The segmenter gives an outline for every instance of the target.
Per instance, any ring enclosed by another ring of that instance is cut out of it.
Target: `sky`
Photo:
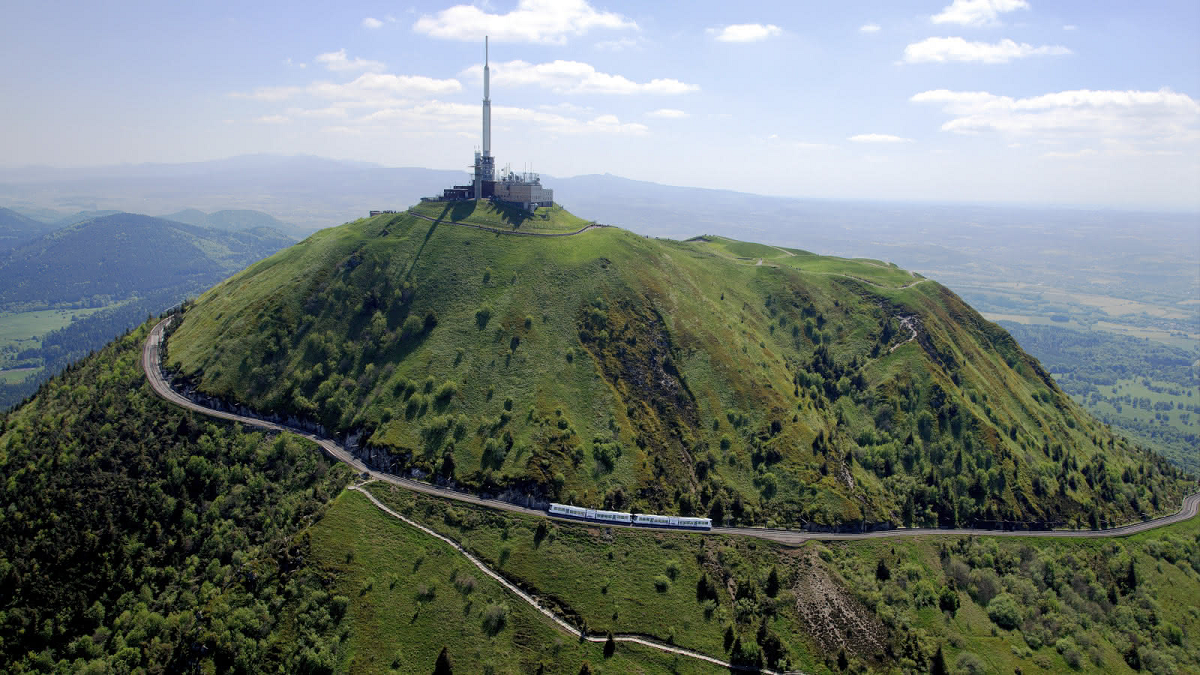
[[[49,2],[9,3],[0,26],[0,92],[0,166],[89,166],[202,161],[246,154],[304,154],[392,166],[465,169],[479,143],[484,35],[490,35],[494,150],[498,164],[560,176],[605,173],[662,183],[811,198],[939,201],[1200,211],[1200,4],[1192,0],[1155,2],[1011,0],[716,2],[634,2],[598,0],[494,0],[479,3],[131,2]]]

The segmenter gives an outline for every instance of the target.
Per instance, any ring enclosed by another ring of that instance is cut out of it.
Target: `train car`
[[[598,521],[625,524],[631,524],[632,520],[632,514],[628,513],[598,510],[594,512],[594,519]]]
[[[578,518],[584,519],[588,518],[588,509],[555,503],[551,503],[548,512],[555,515]]]
[[[692,529],[711,529],[711,519],[650,514],[638,514],[590,509],[555,503],[551,503],[547,510],[552,515],[605,523],[648,526],[653,527],[674,527]]]
[[[668,516],[652,514],[635,514],[633,521],[634,524],[660,527],[664,526],[671,527],[677,527],[679,524],[679,518],[674,516]]]

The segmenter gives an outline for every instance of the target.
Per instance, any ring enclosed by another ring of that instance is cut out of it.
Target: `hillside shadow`
[[[406,281],[411,279],[414,270],[417,263],[420,259],[424,249],[440,224],[440,221],[431,223],[429,228],[418,250],[414,256],[405,277]],[[444,208],[443,217],[446,211]]]
[[[502,221],[516,229],[517,229],[525,222],[533,217],[533,213],[517,207],[505,206],[496,205],[496,208],[500,213]]]
[[[476,203],[473,199],[449,203],[443,210],[442,218],[445,219],[448,213],[450,221],[455,222],[461,221],[472,215],[476,207]]]

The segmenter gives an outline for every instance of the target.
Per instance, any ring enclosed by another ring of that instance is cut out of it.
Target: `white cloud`
[[[976,26],[993,25],[997,23],[999,14],[1013,11],[1019,9],[1029,9],[1029,4],[1024,0],[953,0],[952,4],[944,8],[941,13],[931,17],[932,23],[951,23],[969,26]]]
[[[782,34],[782,29],[775,25],[751,23],[753,24],[738,24],[728,25],[722,28],[707,28],[707,33],[714,36],[717,41],[728,42],[752,42],[764,40]]]
[[[647,116],[651,117],[669,119],[677,119],[686,118],[690,116],[686,111],[675,109],[663,108],[646,113]]]
[[[1200,139],[1200,104],[1187,95],[1167,89],[1152,91],[1073,90],[1016,99],[984,92],[967,92],[935,90],[918,93],[911,98],[911,102],[939,104],[952,118],[940,127],[944,131],[960,134],[998,133],[1007,137],[1047,143],[1100,140],[1114,148],[1122,147],[1131,152],[1148,152],[1177,151],[1181,145],[1196,144]]]
[[[911,142],[912,139],[905,138],[893,135],[885,134],[869,133],[871,134],[861,134],[849,137],[848,140],[860,143],[902,143]]]
[[[380,128],[394,128],[399,123],[407,130],[417,133],[426,132],[451,132],[468,131],[474,136],[477,131],[479,108],[475,105],[435,101],[413,105],[392,107],[376,111],[354,121],[358,128],[369,129],[376,126]],[[604,134],[645,135],[648,131],[647,126],[637,123],[622,123],[616,115],[606,114],[583,118],[530,109],[497,105],[493,110],[493,122],[498,125],[516,123],[525,123],[535,126],[542,132],[565,134]]]
[[[516,8],[505,14],[490,14],[474,5],[455,5],[432,16],[424,15],[412,26],[415,31],[439,38],[471,41],[482,40],[485,35],[496,41],[522,42],[564,45],[568,37],[582,35],[593,29],[637,29],[637,23],[616,13],[596,11],[586,0],[519,0]]]
[[[336,52],[323,53],[315,57],[314,61],[324,65],[329,71],[342,72],[359,70],[378,71],[384,69],[384,64],[380,62],[356,57],[352,60],[347,57],[344,47]]]
[[[920,63],[933,62],[942,63],[954,61],[965,62],[979,62],[991,64],[1005,63],[1014,59],[1036,56],[1072,54],[1071,50],[1062,46],[1046,46],[1034,47],[1028,44],[1016,42],[1010,39],[1004,39],[996,43],[970,42],[960,37],[931,37],[917,43],[909,44],[905,49],[903,61],[907,63]]]
[[[260,123],[273,124],[280,124],[290,122],[289,118],[283,115],[275,114],[271,115],[267,115],[259,117],[255,121]]]
[[[576,114],[591,113],[594,109],[590,106],[582,106],[567,102],[562,102],[555,104],[543,104],[538,106],[539,109],[544,110],[563,112]]]
[[[363,27],[370,29],[377,29],[383,26],[383,22],[377,19],[371,17],[367,17],[362,20]]]
[[[881,27],[877,24],[869,23],[864,25],[860,26],[859,31],[865,33],[875,33],[880,31]]]
[[[348,114],[347,108],[343,106],[330,106],[330,107],[310,109],[300,108],[288,108],[287,115],[291,117],[312,118],[318,119],[333,118],[345,118]]]
[[[491,65],[491,77],[494,84],[509,86],[533,85],[551,89],[557,93],[572,94],[654,94],[673,95],[697,91],[700,87],[669,78],[661,78],[642,83],[635,82],[623,76],[600,72],[587,63],[560,60],[539,64],[532,64],[518,60]],[[464,75],[482,79],[482,65],[477,65],[462,71]]]
[[[1077,29],[1077,26],[1072,24],[1067,24],[1069,25],[1064,25],[1062,29],[1065,31],[1073,31]]]
[[[341,101],[340,105],[347,106],[367,104],[387,104],[392,98],[422,98],[459,92],[463,88],[457,79],[440,80],[421,76],[411,76],[377,73],[365,73],[350,82],[342,83],[319,81],[303,86],[261,87],[249,93],[234,93],[230,96],[269,102],[283,101],[303,95]]]
[[[594,46],[597,49],[607,51],[620,52],[640,46],[640,40],[632,38],[624,37],[617,39],[597,42]]]
[[[1086,148],[1073,152],[1059,151],[1055,151],[1043,153],[1043,156],[1049,158],[1078,158],[1090,156],[1097,154],[1095,149],[1091,148]]]
[[[461,83],[454,79],[442,80],[421,76],[411,76],[377,73],[365,73],[348,83],[314,82],[305,89],[306,93],[328,99],[339,99],[362,100],[389,96],[412,97],[424,97],[459,92],[462,88]]]

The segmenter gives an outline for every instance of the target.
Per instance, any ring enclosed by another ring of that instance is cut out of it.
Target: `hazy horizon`
[[[684,13],[632,2],[513,0],[476,6],[424,1],[405,6],[350,3],[333,8],[299,5],[146,6],[130,3],[62,9],[43,5],[16,6],[0,31],[0,56],[17,66],[0,75],[13,104],[0,113],[6,167],[197,163],[250,154],[301,154],[394,167],[463,168],[480,140],[482,37],[490,34],[495,155],[499,161],[561,177],[609,173],[637,180],[786,197],[1200,211],[1200,44],[1194,36],[1200,5],[1164,1],[1150,11],[1137,5],[1015,0],[953,0],[825,6],[699,2]]]

